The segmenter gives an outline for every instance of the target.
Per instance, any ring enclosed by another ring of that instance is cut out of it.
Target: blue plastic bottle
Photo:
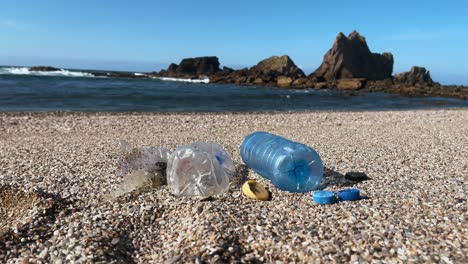
[[[241,146],[241,156],[245,164],[263,177],[270,180],[279,189],[291,192],[307,192],[316,188],[320,183],[323,177],[323,165],[319,154],[314,150],[306,145],[288,140],[282,137],[265,132],[254,132],[246,137]]]

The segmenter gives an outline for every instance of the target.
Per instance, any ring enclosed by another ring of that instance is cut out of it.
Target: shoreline
[[[249,115],[275,115],[290,114],[339,113],[363,113],[370,112],[368,113],[402,112],[425,111],[453,111],[468,110],[468,107],[449,107],[445,108],[433,108],[411,109],[397,109],[383,110],[379,109],[373,110],[317,110],[291,111],[257,111],[245,112],[237,111],[215,112],[179,112],[135,111],[89,111],[91,112],[83,111],[20,111],[0,112],[0,117],[23,117],[27,116],[34,117],[43,117],[52,116],[56,117],[79,116],[146,116],[144,115],[153,116],[166,116],[175,115],[196,116],[198,115],[203,116],[216,115],[221,116],[225,115],[230,116]]]
[[[406,81],[398,80],[398,75],[382,80],[368,80],[364,78],[347,78],[317,81],[312,77],[301,77],[293,82],[291,77],[283,76],[277,78],[288,78],[292,81],[286,85],[274,82],[257,82],[255,71],[250,73],[245,69],[225,71],[203,75],[183,74],[168,74],[164,69],[160,72],[127,72],[105,71],[91,71],[87,70],[79,71],[72,71],[46,66],[38,66],[42,71],[34,71],[38,74],[33,76],[50,77],[60,77],[60,75],[53,75],[58,72],[66,72],[70,78],[114,78],[131,80],[132,79],[147,80],[156,79],[162,81],[176,82],[197,84],[236,85],[242,87],[260,87],[265,89],[274,88],[285,90],[302,90],[309,89],[320,90],[341,91],[346,93],[350,96],[356,93],[373,93],[377,92],[400,96],[406,98],[423,98],[428,97],[467,100],[468,96],[468,86],[464,85],[442,84],[432,81],[428,72],[425,78],[431,81]],[[416,78],[413,73],[408,72],[400,74],[405,76],[403,80]],[[31,76],[28,74],[11,74],[15,76]],[[70,76],[70,75],[83,74],[87,76]],[[21,67],[25,69],[29,69],[29,67]],[[55,71],[46,70],[49,68]]]

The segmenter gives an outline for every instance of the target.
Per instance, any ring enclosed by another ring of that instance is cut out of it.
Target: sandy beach
[[[381,112],[325,112],[242,114],[238,113],[210,114],[94,113],[0,113],[0,262],[47,263],[89,262],[140,263],[221,263],[226,262],[265,263],[372,262],[466,263],[468,259],[468,109],[445,110],[391,111]],[[222,144],[236,162],[242,164],[238,149],[244,137],[257,130],[267,131],[310,145],[321,155],[326,171],[323,187],[334,192],[349,187],[359,188],[366,199],[323,206],[311,202],[311,193],[293,194],[278,190],[267,181],[240,165],[227,193],[209,200],[175,197],[169,193],[166,186],[145,189],[105,202],[103,195],[118,186],[123,179],[115,176],[118,140],[125,140],[136,146],[162,146],[170,149],[196,141],[212,141]],[[272,192],[272,201],[261,202],[245,198],[238,189],[246,178],[257,179]],[[356,183],[344,179],[344,174],[351,171],[365,172],[371,180]]]

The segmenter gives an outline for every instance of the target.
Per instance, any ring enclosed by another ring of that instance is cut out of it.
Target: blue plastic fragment
[[[360,190],[358,189],[346,189],[344,190],[338,191],[338,198],[343,201],[352,201],[359,200],[360,198]]]
[[[317,191],[313,193],[313,201],[320,204],[332,204],[336,202],[337,200],[337,199],[334,193],[330,191],[322,190],[324,191]]]

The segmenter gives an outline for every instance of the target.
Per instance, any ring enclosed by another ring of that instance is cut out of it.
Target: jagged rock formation
[[[423,67],[413,66],[410,71],[399,74],[390,79],[391,78],[381,81],[371,81],[366,84],[364,91],[380,91],[400,94],[406,96],[415,96],[419,97],[424,96],[432,96],[455,97],[462,99],[468,98],[468,88],[464,87],[448,86],[444,86],[432,80],[429,72]]]
[[[280,57],[278,56],[273,56],[269,58],[265,59],[261,61],[255,66],[250,69],[251,74],[271,76],[274,77],[282,76],[286,76],[290,77],[294,79],[306,76],[300,68],[298,68],[288,55],[284,55]]]
[[[324,59],[320,67],[313,73],[310,75],[323,80],[331,80],[347,78],[365,78],[371,80],[380,80],[391,77],[393,69],[393,55],[390,53],[377,54],[371,52],[367,45],[365,38],[355,31],[354,31],[347,38],[341,31],[336,38],[332,48],[325,54]]]
[[[201,74],[209,77],[211,83],[230,83],[240,85],[274,86],[282,88],[297,88],[334,89],[353,91],[375,91],[396,93],[407,96],[442,96],[455,97],[464,99],[468,98],[468,89],[463,87],[452,87],[444,86],[432,81],[429,72],[423,67],[413,67],[410,72],[403,73],[392,77],[394,59],[391,53],[376,54],[371,52],[364,37],[354,30],[347,38],[343,33],[339,33],[331,49],[325,54],[323,62],[317,70],[308,76],[286,55],[270,57],[261,61],[253,67],[236,70],[224,67],[221,71],[217,57],[203,57],[183,60],[179,65],[171,64],[167,70],[163,70],[158,73],[153,73],[145,76],[173,77],[178,78],[198,78]]]
[[[181,61],[179,65],[173,63],[169,65],[168,70],[162,70],[154,75],[162,77],[187,78],[190,79],[194,78],[198,78],[203,75],[208,76],[216,73],[221,71],[220,67],[219,69],[220,64],[218,58],[214,56],[210,56],[206,57],[186,58]]]
[[[305,77],[304,72],[298,67],[295,64],[289,56],[284,55],[282,56],[273,56],[263,60],[253,67],[230,72],[226,75],[220,73],[210,77],[211,82],[218,83],[230,83],[250,85],[256,85],[273,86],[277,85],[281,87],[290,87],[294,80]]]
[[[397,75],[395,75],[394,79],[395,83],[405,84],[410,85],[422,84],[427,85],[433,85],[434,83],[430,75],[430,72],[423,67],[413,66],[409,72],[405,72]]]
[[[394,93],[406,96],[414,97],[431,96],[452,97],[462,99],[468,99],[468,87],[458,86],[447,86],[433,81],[429,72],[423,67],[413,66],[409,72],[405,72],[384,80],[374,81],[368,81],[362,91],[376,91]]]

